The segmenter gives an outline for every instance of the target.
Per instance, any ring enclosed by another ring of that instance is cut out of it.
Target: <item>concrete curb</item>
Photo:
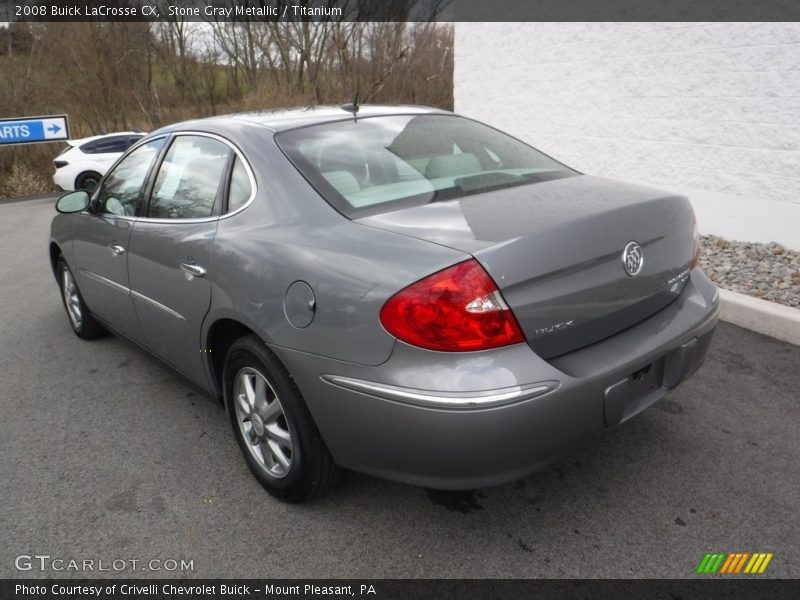
[[[800,345],[800,309],[795,308],[741,294],[720,288],[720,319],[736,325],[796,345]]]

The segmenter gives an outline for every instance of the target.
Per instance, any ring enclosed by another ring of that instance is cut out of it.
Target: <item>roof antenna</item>
[[[340,106],[341,109],[352,113],[354,118],[354,122],[357,123],[357,114],[359,110],[358,100],[359,94],[358,88],[351,104],[344,104]]]

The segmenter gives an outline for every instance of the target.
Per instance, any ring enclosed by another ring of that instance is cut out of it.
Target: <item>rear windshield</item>
[[[454,199],[507,187],[522,186],[579,174],[516,139],[470,119],[447,115],[397,115],[365,118],[311,126],[283,132],[276,137],[278,144],[298,169],[326,200],[348,217],[355,218],[427,203]]]

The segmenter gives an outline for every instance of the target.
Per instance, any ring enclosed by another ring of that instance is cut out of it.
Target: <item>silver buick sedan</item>
[[[48,251],[72,330],[86,340],[111,331],[135,342],[223,402],[249,469],[269,492],[290,503],[308,500],[330,490],[341,467],[430,488],[467,489],[509,482],[539,469],[583,435],[622,423],[657,401],[692,374],[703,362],[718,317],[717,290],[697,265],[698,240],[693,211],[686,198],[653,189],[581,174],[497,129],[445,111],[415,107],[364,107],[352,106],[244,114],[185,122],[151,133],[122,156],[92,193],[74,192],[59,198]]]

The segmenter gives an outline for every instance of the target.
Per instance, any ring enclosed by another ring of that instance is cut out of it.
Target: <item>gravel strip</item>
[[[793,307],[800,308],[800,252],[789,250],[776,243],[765,244],[746,242],[730,241],[714,236],[702,236],[700,259],[700,263],[705,272],[716,284],[722,288]]]

